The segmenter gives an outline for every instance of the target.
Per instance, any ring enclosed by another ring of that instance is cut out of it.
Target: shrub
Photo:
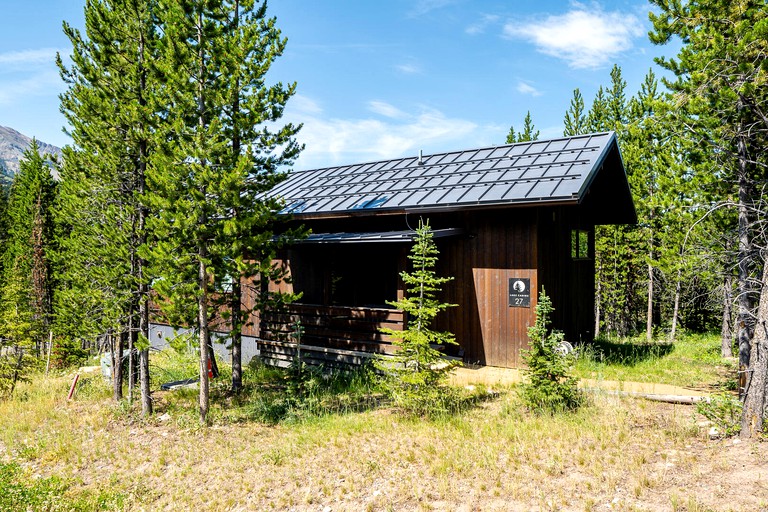
[[[527,330],[530,341],[530,349],[523,354],[523,359],[528,366],[523,371],[526,378],[520,388],[521,397],[528,408],[536,412],[554,412],[574,410],[582,405],[584,398],[577,386],[578,379],[570,374],[572,356],[556,350],[565,337],[562,332],[548,329],[550,315],[554,309],[550,299],[542,289],[536,309],[536,323]]]
[[[709,420],[723,437],[730,437],[739,434],[741,427],[742,403],[729,393],[719,393],[712,395],[709,401],[704,401],[697,403],[697,412]]]
[[[55,369],[62,369],[80,365],[89,358],[89,352],[81,347],[80,343],[72,339],[60,337],[54,340],[51,352],[51,367]]]

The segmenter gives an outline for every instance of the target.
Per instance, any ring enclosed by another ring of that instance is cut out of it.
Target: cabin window
[[[299,302],[306,304],[331,305],[359,307],[390,307],[385,302],[396,300],[397,296],[399,250],[395,246],[379,244],[345,244],[330,245],[323,247],[304,247],[294,252],[291,256],[293,267],[300,270],[294,271],[292,276],[294,291],[303,293]]]
[[[589,259],[589,231],[583,230],[571,230],[571,256],[573,260],[580,260]]]

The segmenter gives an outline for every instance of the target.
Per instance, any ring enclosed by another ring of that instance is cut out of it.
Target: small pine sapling
[[[523,371],[526,378],[520,389],[520,394],[527,407],[536,412],[555,412],[575,410],[583,404],[583,396],[577,385],[579,379],[569,374],[571,361],[568,356],[560,353],[557,349],[564,337],[562,332],[549,329],[550,317],[553,308],[551,300],[542,289],[536,309],[536,323],[527,330],[530,341],[530,349],[523,354],[523,359],[528,366]]]
[[[428,404],[439,405],[434,403],[435,398],[451,393],[441,393],[439,387],[446,382],[448,374],[459,362],[447,359],[442,352],[435,347],[440,345],[457,344],[452,333],[433,330],[431,326],[434,319],[440,312],[456,305],[439,301],[437,297],[442,285],[452,280],[452,277],[437,277],[435,269],[439,253],[433,239],[433,234],[428,222],[420,222],[409,257],[413,266],[413,271],[400,274],[407,288],[407,296],[400,300],[386,302],[405,312],[408,319],[407,330],[401,331],[385,328],[380,331],[393,337],[393,343],[398,349],[392,358],[378,360],[377,367],[387,375],[384,385],[396,404],[407,411],[419,413],[432,411]]]

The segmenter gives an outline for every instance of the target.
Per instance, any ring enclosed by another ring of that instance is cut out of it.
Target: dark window
[[[338,244],[322,246],[307,246],[291,251],[294,291],[302,293],[301,303],[310,304],[368,307],[389,307],[385,301],[396,300],[397,294],[399,248],[394,244]]]
[[[590,259],[589,250],[589,232],[585,230],[571,230],[571,255],[572,259],[577,260]]]

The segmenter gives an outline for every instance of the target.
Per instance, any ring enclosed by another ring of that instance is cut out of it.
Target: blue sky
[[[643,0],[624,0],[585,2],[541,1],[429,0],[348,1],[272,0],[268,7],[289,42],[285,54],[272,66],[271,81],[298,82],[297,92],[286,111],[286,120],[305,123],[298,139],[307,145],[295,168],[308,168],[389,158],[418,153],[421,148],[426,153],[504,143],[510,124],[519,129],[529,109],[542,138],[562,136],[562,120],[575,88],[580,88],[588,107],[598,86],[607,84],[613,63],[621,65],[630,95],[634,94],[649,68],[661,74],[652,57],[673,54],[674,47],[655,47],[647,41],[649,4]],[[62,19],[82,27],[82,3],[76,0],[31,0],[27,2],[2,1],[3,15],[0,21],[0,123],[60,147],[70,141],[62,131],[65,120],[58,110],[58,94],[64,90],[54,63],[55,52],[70,53],[69,43],[61,30]]]

